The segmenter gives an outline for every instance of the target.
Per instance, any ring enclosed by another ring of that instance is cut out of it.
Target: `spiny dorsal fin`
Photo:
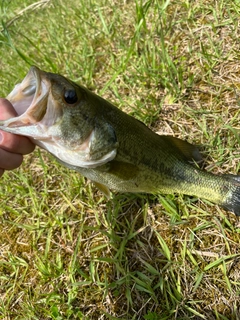
[[[193,145],[186,141],[179,139],[175,137],[169,136],[164,136],[164,140],[165,139],[168,141],[181,152],[188,161],[193,161],[197,163],[199,163],[202,161],[202,157],[197,147]]]

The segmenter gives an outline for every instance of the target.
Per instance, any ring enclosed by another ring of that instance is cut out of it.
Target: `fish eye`
[[[73,89],[68,89],[70,90],[66,90],[64,94],[64,98],[65,102],[69,104],[73,104],[77,102],[78,98],[76,91]]]

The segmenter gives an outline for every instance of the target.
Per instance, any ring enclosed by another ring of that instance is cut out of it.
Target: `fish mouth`
[[[17,114],[17,116],[9,119],[0,121],[0,129],[13,133],[29,136],[36,139],[39,135],[39,123],[45,124],[43,120],[46,114],[47,110],[47,102],[49,89],[49,85],[47,83],[41,76],[41,71],[37,67],[33,66],[25,77],[22,82],[16,85],[12,91],[6,98],[10,101],[14,108]],[[32,129],[38,125],[38,133]]]

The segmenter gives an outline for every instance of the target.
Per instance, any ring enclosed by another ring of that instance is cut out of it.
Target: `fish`
[[[0,129],[15,134],[27,136],[38,146],[48,151],[63,165],[78,172],[95,183],[98,188],[108,196],[111,190],[119,192],[163,194],[180,193],[208,200],[240,216],[240,175],[216,175],[198,167],[198,162],[202,159],[197,147],[184,140],[169,135],[159,135],[148,128],[145,124],[124,112],[106,100],[92,92],[83,86],[77,84],[63,76],[41,70],[35,66],[32,66],[22,82],[16,85],[7,98],[11,103],[16,111],[17,115],[9,119],[0,121]]]

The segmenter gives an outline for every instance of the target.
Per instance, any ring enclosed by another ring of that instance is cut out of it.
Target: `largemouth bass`
[[[42,71],[36,67],[32,67],[21,83],[16,86],[7,98],[13,105],[18,116],[0,122],[0,129],[13,133],[30,137],[35,144],[47,150],[52,154],[63,164],[69,168],[78,171],[84,176],[96,183],[99,188],[107,194],[109,189],[121,192],[168,193],[179,193],[197,196],[211,201],[240,216],[240,175],[224,175],[220,176],[201,170],[191,162],[197,161],[201,158],[198,149],[187,142],[170,136],[160,136],[152,131],[139,121],[123,112],[113,105],[85,88],[72,82],[60,75]]]

